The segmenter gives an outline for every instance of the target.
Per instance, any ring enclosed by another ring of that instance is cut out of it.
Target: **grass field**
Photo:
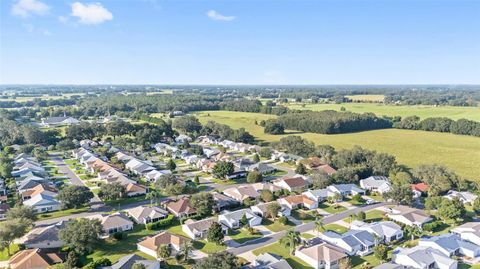
[[[263,128],[254,122],[276,117],[275,116],[257,113],[222,111],[204,111],[195,114],[203,124],[210,120],[229,125],[235,129],[243,127],[260,141],[268,142],[277,141],[289,134],[297,134],[317,144],[329,144],[338,149],[345,148],[350,148],[357,145],[376,151],[389,153],[396,156],[398,163],[413,167],[423,164],[440,164],[445,165],[464,177],[480,181],[480,165],[480,138],[476,137],[433,132],[392,129],[377,130],[355,133],[332,135],[309,133],[289,132],[285,135],[274,135],[264,134]]]
[[[306,269],[313,268],[300,259],[290,254],[289,249],[281,245],[278,242],[255,250],[253,252],[254,255],[259,255],[265,253],[270,253],[282,256],[289,263],[292,268],[299,269]]]
[[[10,101],[23,102],[32,101],[37,98],[41,99],[42,100],[56,100],[60,99],[69,98],[72,96],[76,95],[81,96],[85,94],[86,93],[67,93],[59,96],[51,96],[47,95],[37,96],[26,96],[14,97],[16,98],[11,97],[6,99],[1,99],[0,97],[0,102],[5,101]]]
[[[347,98],[353,101],[366,102],[383,102],[385,98],[385,96],[383,95],[365,94],[367,95],[350,95],[344,96]]]
[[[377,103],[353,103],[331,104],[310,104],[293,103],[285,105],[291,109],[321,111],[324,110],[334,110],[339,111],[343,106],[347,111],[360,113],[371,112],[379,116],[399,116],[403,117],[416,115],[421,118],[434,117],[445,117],[453,119],[457,119],[464,118],[477,121],[480,121],[480,107],[469,107],[447,106],[440,106],[436,107],[432,106],[404,106],[388,105]]]

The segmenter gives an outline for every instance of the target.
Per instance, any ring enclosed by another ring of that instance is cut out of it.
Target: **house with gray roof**
[[[131,269],[136,264],[141,264],[143,265],[145,269],[160,269],[160,262],[155,260],[148,260],[136,254],[130,254],[125,256],[124,256],[118,260],[115,264],[106,267],[102,267],[102,269]]]
[[[271,173],[276,171],[276,168],[265,163],[259,162],[258,162],[247,167],[247,170],[250,171],[257,171],[262,174],[266,174]]]
[[[61,248],[66,244],[59,237],[59,231],[66,226],[66,222],[62,221],[54,224],[48,225],[44,225],[36,226],[25,235],[14,242],[17,244],[23,244],[27,248],[38,248],[42,249],[55,248]]]
[[[335,192],[331,191],[327,188],[322,189],[308,190],[302,193],[302,195],[304,195],[309,198],[317,202],[318,203],[320,203],[326,200],[327,200],[328,197],[333,197],[335,194]]]
[[[138,224],[146,224],[156,222],[167,217],[169,212],[162,208],[155,206],[140,206],[126,210],[127,214]]]
[[[364,256],[372,253],[374,247],[377,243],[373,235],[366,231],[358,230],[350,230],[343,234],[339,234],[335,232],[331,231],[326,231],[320,235],[320,238],[329,243],[339,247],[343,249],[347,254],[351,255],[355,255]]]
[[[469,203],[473,205],[474,201],[478,198],[478,195],[472,193],[467,191],[461,191],[449,190],[447,194],[442,197],[452,200],[456,198],[458,198],[461,202],[465,204]]]
[[[186,233],[190,238],[195,239],[201,239],[206,237],[208,233],[209,228],[211,227],[213,223],[217,223],[219,222],[215,218],[211,217],[211,218],[204,219],[196,221],[191,219],[188,219],[182,226],[182,231]],[[228,228],[223,225],[221,225],[224,234],[228,234]]]
[[[245,215],[247,219],[247,225],[251,227],[259,225],[261,225],[262,219],[262,218],[258,216],[250,209],[242,209],[234,211],[228,212],[227,212],[220,214],[218,217],[219,222],[224,225],[231,229],[236,229],[241,227],[241,223],[240,222],[243,216]]]
[[[403,248],[399,247],[395,249],[392,253],[392,261],[397,264],[416,269],[456,269],[458,266],[458,262],[436,249],[430,247],[422,246],[417,246],[410,248]]]
[[[404,236],[402,228],[397,224],[391,221],[384,221],[371,223],[367,223],[360,221],[352,221],[350,228],[356,230],[361,230],[366,231],[380,238],[384,242],[389,243],[396,240],[400,240]]]
[[[55,117],[43,118],[41,124],[46,127],[50,127],[66,125],[71,125],[78,124],[80,121],[72,117],[64,116],[62,117]]]
[[[440,251],[444,254],[448,256],[464,256],[470,259],[474,259],[480,257],[480,246],[468,241],[464,240],[457,234],[450,233],[429,237],[423,237],[419,240],[418,245],[421,246],[431,247]]]
[[[451,232],[457,234],[463,239],[471,242],[477,245],[480,245],[480,222],[468,222],[458,226],[451,230]]]
[[[421,228],[424,224],[433,220],[433,218],[429,216],[426,212],[420,209],[410,207],[401,205],[400,205],[391,209],[386,215],[391,219],[397,222],[399,222],[409,226],[416,226]]]
[[[365,195],[365,190],[360,188],[354,184],[335,184],[327,187],[328,191],[339,194],[343,197],[346,196],[357,195],[355,194]]]
[[[274,254],[268,253],[264,253],[262,254],[257,256],[250,267],[248,268],[253,269],[293,269],[283,257]]]
[[[372,192],[377,192],[381,194],[385,193],[389,191],[391,187],[391,183],[389,179],[387,177],[383,176],[371,176],[367,178],[360,180],[360,187],[366,190],[368,190]]]
[[[53,197],[42,193],[40,193],[23,202],[24,205],[32,207],[36,213],[41,213],[60,210],[61,208],[61,203]]]

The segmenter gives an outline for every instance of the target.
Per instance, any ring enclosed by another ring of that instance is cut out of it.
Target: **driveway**
[[[277,233],[247,242],[241,246],[227,250],[235,255],[239,255],[277,242],[286,234],[286,230],[281,232]],[[366,211],[378,208],[392,203],[380,203],[378,204],[368,205],[349,210],[336,214],[331,215],[323,218],[323,223],[324,225],[333,223],[348,217],[352,214],[355,214],[361,211]],[[310,222],[295,227],[295,230],[302,233],[312,230],[315,228],[314,222]]]

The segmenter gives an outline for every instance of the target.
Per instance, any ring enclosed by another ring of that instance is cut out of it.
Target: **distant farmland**
[[[337,148],[350,148],[355,145],[359,145],[366,148],[392,154],[396,156],[399,163],[414,167],[420,164],[431,164],[435,163],[445,165],[464,177],[480,181],[480,138],[443,133],[392,129],[385,129],[356,133],[333,135],[326,135],[310,133],[300,133],[293,131],[289,134],[297,134],[317,144],[329,144]],[[205,123],[210,120],[229,125],[233,128],[244,128],[261,141],[267,142],[278,141],[283,135],[274,135],[264,134],[261,126],[255,125],[255,121],[259,122],[263,120],[276,117],[275,116],[256,113],[237,112],[225,111],[207,111],[195,113],[201,122]]]
[[[293,103],[285,105],[292,109],[321,111],[322,110],[334,110],[339,111],[343,107],[348,111],[360,113],[369,112],[375,113],[378,116],[399,116],[403,117],[416,115],[421,118],[434,117],[445,117],[453,119],[457,119],[464,118],[477,121],[480,121],[480,107],[469,107],[447,106],[404,106],[388,105],[377,103],[353,103],[331,104],[306,104]]]

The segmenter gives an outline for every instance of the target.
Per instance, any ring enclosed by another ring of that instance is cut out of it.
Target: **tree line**
[[[480,122],[464,119],[454,120],[444,117],[436,117],[426,118],[422,120],[417,116],[410,116],[404,118],[399,121],[394,123],[393,127],[401,129],[418,130],[440,132],[449,132],[455,134],[475,136],[480,136]]]

